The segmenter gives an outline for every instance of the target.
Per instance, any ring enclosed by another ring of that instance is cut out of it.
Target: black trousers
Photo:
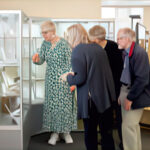
[[[95,105],[91,100],[91,103],[89,109],[89,118],[87,119],[83,119],[84,126],[85,132],[85,141],[86,149],[89,150],[98,150],[98,136],[97,127],[99,126],[100,131],[101,135],[101,146],[102,150],[115,150],[114,141],[113,142],[112,132],[113,116],[112,108],[107,109],[104,113],[98,113]]]
[[[121,106],[117,104],[119,103],[116,101],[112,103],[114,104],[111,106],[115,114],[114,123],[115,121],[115,127],[117,128],[119,137],[120,139],[120,145],[119,143],[120,150],[123,150],[122,133],[122,119],[121,110]]]

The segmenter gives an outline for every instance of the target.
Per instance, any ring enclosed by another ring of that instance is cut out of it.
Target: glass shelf
[[[4,67],[7,66],[19,66],[19,63],[17,62],[10,62],[6,61],[8,62],[2,61],[0,61],[0,66]]]

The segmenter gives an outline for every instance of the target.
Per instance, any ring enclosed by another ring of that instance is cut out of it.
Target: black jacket
[[[92,99],[95,104],[97,109],[100,113],[104,112],[107,108],[109,108],[111,104],[111,100],[109,99],[115,100],[115,92],[114,85],[112,77],[112,75],[108,60],[107,55],[103,48],[96,44],[79,44],[78,46],[73,49],[71,61],[72,63],[73,72],[75,72],[75,76],[69,75],[67,78],[68,83],[71,85],[77,85],[77,93],[78,113],[78,118],[88,118],[88,91],[90,91]]]
[[[148,56],[145,50],[137,44],[135,44],[132,55],[129,58],[129,65],[131,77],[131,88],[129,94],[128,92],[127,98],[133,102],[132,104],[132,108],[134,109],[146,107],[150,106],[150,67],[149,63]]]
[[[116,101],[118,101],[118,96],[119,98],[121,84],[120,79],[123,68],[122,50],[118,49],[118,47],[117,43],[113,42],[115,41],[107,40],[107,44],[106,44],[105,48],[104,48],[107,54],[110,65],[110,66],[112,73],[114,81],[116,94]]]

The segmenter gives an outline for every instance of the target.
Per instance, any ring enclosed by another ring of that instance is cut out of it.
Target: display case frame
[[[20,121],[19,125],[13,124],[9,124],[0,125],[0,149],[13,150],[27,150],[30,137],[40,131],[42,123],[42,112],[44,97],[44,87],[45,75],[43,74],[38,75],[41,69],[41,66],[37,66],[32,63],[32,56],[35,52],[39,50],[43,39],[40,33],[40,27],[41,23],[47,20],[53,20],[56,24],[57,31],[62,28],[61,25],[65,23],[73,24],[77,23],[86,24],[91,23],[96,24],[109,22],[113,22],[113,32],[112,34],[114,39],[115,32],[114,31],[115,27],[114,20],[97,20],[75,19],[62,19],[40,18],[34,18],[28,17],[20,10],[0,10],[0,18],[2,14],[7,14],[8,17],[14,14],[18,14],[18,22],[12,19],[12,22],[16,23],[18,27],[17,29],[18,39],[18,43],[11,46],[14,47],[18,44],[17,49],[17,54],[13,58],[17,58],[13,61],[8,61],[8,59],[2,60],[4,59],[0,58],[0,72],[2,72],[4,67],[5,68],[19,67],[17,76],[13,76],[17,82],[19,79],[19,86],[20,92],[19,90],[20,104]],[[40,83],[42,86],[42,96],[37,95],[39,89],[38,84]],[[37,28],[33,25],[38,23],[38,27],[37,31],[38,35],[34,35],[33,31]],[[10,143],[2,144],[7,142],[9,139]],[[58,32],[57,34],[60,36],[63,36]],[[46,64],[44,64],[44,69],[46,69]],[[38,43],[37,45],[33,42]],[[2,79],[1,75],[0,79]],[[39,82],[43,82],[42,84]],[[43,71],[43,65],[42,68]]]
[[[39,50],[43,40],[40,29],[40,25],[45,21],[50,20],[54,22],[56,26],[56,34],[59,36],[64,38],[64,35],[68,27],[74,24],[82,24],[87,31],[87,33],[89,29],[95,25],[99,25],[103,26],[106,30],[106,39],[113,40],[115,40],[115,20],[113,19],[61,19],[45,18],[35,17],[31,17],[32,22],[31,29],[32,30],[31,33],[32,43],[31,46],[32,51],[32,55],[37,52],[36,51],[35,48]],[[43,94],[42,94],[43,96],[39,97],[36,93],[40,93],[39,92],[35,92],[38,88],[36,82],[43,82],[45,78],[44,74],[42,78],[36,78],[36,72],[38,75],[38,72],[40,73],[41,71],[37,71],[41,69],[40,68],[44,69],[46,66],[46,64],[45,63],[43,67],[33,64],[31,66],[31,74],[32,89],[31,91],[34,91],[34,93],[32,92],[32,98],[31,103],[40,103],[44,101],[44,95],[44,90],[42,90]],[[37,43],[32,41],[37,39],[37,38],[41,40],[42,41],[38,42],[38,46],[33,44]],[[44,87],[44,84],[41,86]],[[34,76],[33,74],[34,71]],[[45,70],[44,71],[45,73]]]
[[[0,32],[0,43],[1,41],[0,50],[0,56],[1,54],[0,61],[0,87],[1,85],[0,94],[0,99],[1,103],[0,116],[1,123],[0,124],[0,149],[13,150],[23,150],[23,125],[25,118],[25,111],[29,111],[27,109],[25,110],[23,106],[24,98],[26,94],[28,95],[28,108],[30,104],[29,99],[30,101],[30,92],[29,88],[30,80],[30,63],[26,69],[26,71],[28,74],[28,94],[23,92],[24,90],[24,78],[25,80],[24,73],[24,64],[26,63],[23,57],[25,51],[28,51],[28,61],[30,62],[30,25],[29,18],[20,10],[0,10],[0,22],[1,27]],[[26,49],[26,45],[24,42],[24,38],[28,38],[28,48]],[[11,103],[13,102],[18,103],[18,105]],[[13,104],[16,106],[12,109]],[[6,86],[6,90],[4,90],[4,86]]]
[[[106,38],[110,40],[115,40],[115,20],[113,19],[60,19],[44,18],[32,17],[31,20],[31,39],[32,43],[31,45],[32,49],[31,54],[32,56],[35,52],[39,50],[43,40],[41,33],[40,26],[44,21],[50,20],[54,22],[56,26],[56,34],[59,36],[64,38],[64,33],[65,35],[66,30],[70,25],[77,24],[82,24],[88,32],[89,28],[93,27],[95,25],[102,25],[106,30]],[[42,69],[45,69],[43,70],[45,73],[46,68],[46,64],[40,66],[38,65],[32,64],[31,67],[31,84],[32,82],[31,91],[31,103],[32,105],[41,104],[41,108],[43,106],[44,98],[44,94],[45,90],[44,83],[43,84],[41,92],[43,92],[43,97],[39,97],[39,95],[35,94],[40,92],[34,92],[40,87],[36,87],[38,86],[37,82],[40,82],[38,83],[45,81],[45,77],[43,74],[43,77],[39,79],[40,78],[35,78],[39,75],[36,75]],[[78,127],[77,131],[83,131],[83,125],[82,121],[78,121]],[[37,46],[32,44],[34,44],[37,42],[34,42],[37,38],[42,41],[39,41]],[[37,50],[33,49],[36,48]],[[34,76],[33,74],[34,72]],[[42,83],[41,84],[42,86]]]
[[[136,23],[136,29],[135,27],[136,35],[136,43],[137,43],[146,50],[146,27],[143,25],[139,23]]]

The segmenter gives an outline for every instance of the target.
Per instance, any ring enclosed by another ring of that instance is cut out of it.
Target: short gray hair
[[[41,27],[41,31],[43,32],[50,31],[54,31],[52,32],[56,33],[56,29],[55,24],[51,21],[44,21],[46,22],[42,23]]]
[[[89,34],[89,39],[92,41],[96,39],[103,40],[105,40],[106,35],[106,31],[105,28],[99,25],[97,25],[93,26],[91,29],[90,27]]]

